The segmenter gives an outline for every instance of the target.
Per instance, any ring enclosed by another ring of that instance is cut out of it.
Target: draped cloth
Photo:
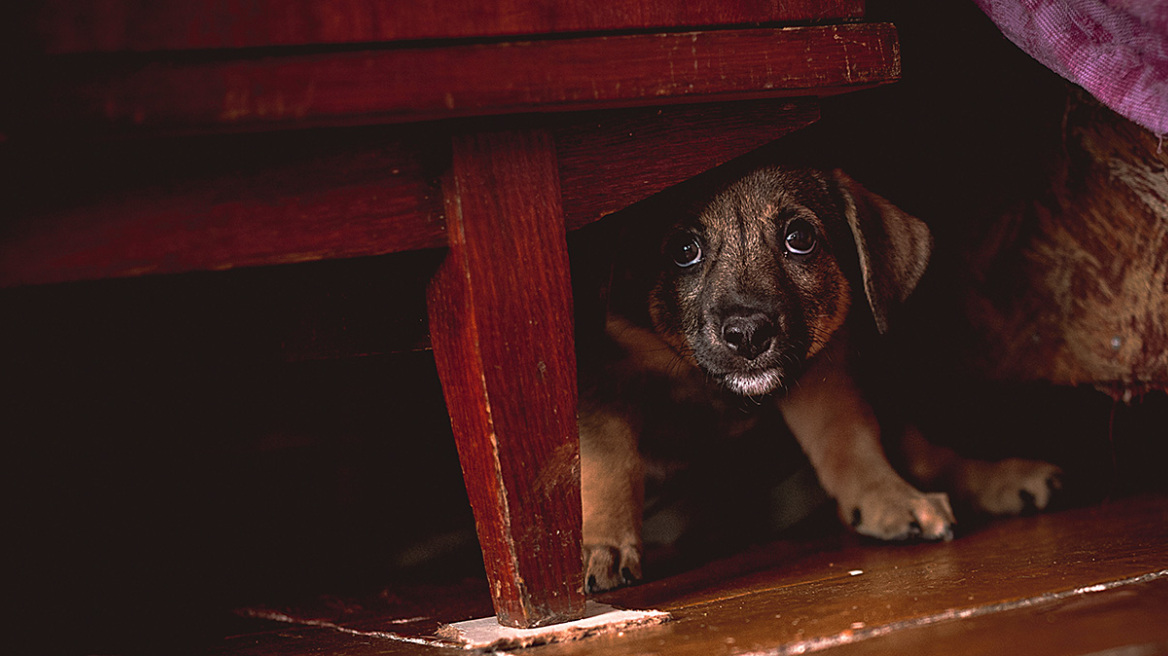
[[[1082,87],[1111,109],[1160,136],[1168,134],[1168,0],[974,0],[1009,40],[1047,67]]]

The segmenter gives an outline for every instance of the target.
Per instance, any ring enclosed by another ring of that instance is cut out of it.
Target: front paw
[[[1045,462],[1013,458],[996,462],[973,461],[967,464],[962,483],[963,492],[978,510],[998,515],[1016,515],[1043,510],[1050,504],[1052,498],[1062,487],[1061,481],[1062,471],[1056,466]]]
[[[639,581],[642,577],[640,548],[634,544],[616,545],[599,543],[601,544],[585,544],[583,549],[585,572],[585,592],[590,593],[597,593]]]
[[[900,480],[889,480],[862,487],[855,499],[840,499],[840,514],[858,533],[885,540],[903,540],[914,538],[929,540],[952,540],[955,521],[947,495],[940,493],[922,493]]]

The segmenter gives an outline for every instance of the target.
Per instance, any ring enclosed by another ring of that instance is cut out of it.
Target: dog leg
[[[637,449],[637,438],[626,418],[601,410],[582,413],[580,422],[585,590],[591,594],[634,582],[641,578],[641,534],[643,495],[643,464]]]
[[[929,443],[915,426],[910,426],[905,430],[902,445],[910,473],[921,486],[949,489],[956,498],[973,506],[976,510],[997,515],[1014,515],[1046,509],[1056,492],[1061,489],[1061,471],[1057,466],[1045,462],[1014,458],[993,462],[963,458],[952,450]]]
[[[954,519],[946,494],[924,494],[908,484],[893,470],[882,448],[877,420],[844,367],[843,347],[838,342],[829,345],[779,403],[787,423],[812,463],[823,487],[838,502],[840,518],[862,534],[882,539],[895,540],[917,537],[933,540],[951,538]]]

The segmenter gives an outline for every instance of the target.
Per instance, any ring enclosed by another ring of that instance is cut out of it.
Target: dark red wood
[[[1105,505],[995,523],[944,544],[880,544],[827,535],[812,525],[783,541],[746,546],[713,563],[691,554],[682,573],[604,594],[599,601],[620,607],[665,610],[673,615],[671,623],[531,648],[539,656],[640,656],[648,653],[675,656],[731,656],[742,653],[847,655],[940,654],[959,656],[1010,653],[1044,656],[1075,654],[1164,654],[1168,639],[1168,577],[1163,573],[1168,557],[1168,498],[1161,496],[1110,499]],[[261,616],[278,617],[282,623],[226,640],[225,656],[297,656],[308,653],[441,655],[443,648],[412,648],[357,631],[382,631],[413,639],[432,639],[441,622],[468,616],[466,586],[437,589],[429,585],[418,593],[424,603],[394,607],[379,599],[335,599],[277,615],[265,606],[255,610]],[[322,619],[347,628],[349,632],[319,629]],[[391,599],[409,598],[409,590],[395,589]]]
[[[351,136],[349,149],[328,148],[326,153],[301,140],[217,144],[223,149],[209,152],[185,141],[126,154],[132,145],[107,144],[93,149],[92,160],[79,165],[71,154],[62,154],[61,165],[30,173],[17,198],[6,204],[4,234],[0,241],[0,287],[147,274],[219,269],[347,257],[438,246],[445,242],[440,191],[430,182],[429,148],[397,137],[374,136],[371,144],[353,145]],[[11,153],[13,168],[30,165]]]
[[[45,51],[55,53],[173,50],[354,43],[420,39],[506,36],[589,31],[670,28],[779,22],[855,19],[863,16],[864,0],[692,0],[688,2],[660,2],[652,0],[615,0],[608,2],[549,0],[480,0],[428,2],[397,0],[148,0],[40,0],[34,31]]]
[[[146,64],[112,64],[95,71],[93,62],[58,61],[38,73],[46,88],[29,90],[22,96],[23,112],[13,129],[63,129],[204,131],[379,123],[522,112],[576,110],[743,99],[826,95],[894,81],[900,74],[898,45],[892,24],[842,25],[613,36],[436,47],[418,47],[219,61],[162,61]]]
[[[449,156],[440,130],[414,127],[400,130],[357,131],[319,136],[327,149],[291,132],[202,145],[187,139],[137,151],[124,144],[90,147],[86,157],[77,146],[70,149],[71,170],[48,164],[18,185],[26,199],[22,207],[8,206],[6,233],[0,240],[0,287],[160,273],[221,269],[341,257],[364,256],[443,246],[446,242],[441,193],[433,181]],[[742,103],[627,110],[610,114],[573,116],[549,123],[556,138],[567,226],[574,229],[775,139],[817,118],[816,106],[808,102],[756,101]],[[363,353],[386,351],[391,345],[377,341],[353,347]],[[11,154],[10,166],[30,168],[17,154]]]
[[[428,290],[431,338],[473,510],[496,613],[501,624],[528,628],[577,618],[583,615],[580,482],[571,292],[554,143],[549,132],[536,130],[465,133],[453,137],[452,172],[444,183],[450,250]]]
[[[636,110],[598,114],[595,120],[575,122],[556,131],[566,220],[569,230],[583,226],[660,191],[669,186],[692,177],[814,122],[819,116],[818,105],[808,101],[792,102],[768,101],[682,107],[654,111]]]

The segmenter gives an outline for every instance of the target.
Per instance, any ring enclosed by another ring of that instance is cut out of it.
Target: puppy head
[[[843,174],[764,168],[747,175],[718,194],[694,219],[677,224],[662,245],[662,272],[650,298],[650,314],[656,331],[681,354],[732,391],[744,395],[765,395],[797,379],[806,360],[816,354],[843,324],[851,309],[854,290],[863,290],[879,331],[886,330],[889,310],[908,296],[924,271],[931,248],[931,236],[923,223],[869,192]]]

